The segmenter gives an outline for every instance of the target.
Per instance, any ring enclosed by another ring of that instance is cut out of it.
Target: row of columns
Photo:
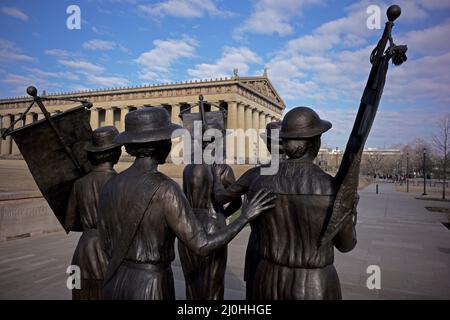
[[[227,129],[241,129],[246,130],[251,128],[256,129],[265,129],[266,125],[273,121],[279,120],[279,118],[259,110],[256,107],[237,102],[227,102],[228,111],[227,124]],[[125,107],[94,107],[90,109],[90,124],[93,130],[100,126],[109,125],[116,126],[119,131],[125,130],[125,116],[131,111],[145,107],[143,106],[127,106]],[[18,155],[21,153],[9,135],[6,139],[1,141],[0,155]],[[24,119],[15,124],[14,129],[20,128],[22,126],[27,125],[44,118],[43,113],[28,112]],[[178,104],[166,105],[166,106],[171,115],[171,121],[177,124],[181,124],[181,120],[179,116],[182,106],[186,103],[176,103]],[[8,128],[22,114],[7,114],[0,116],[1,124],[1,128]],[[249,146],[249,142],[244,144],[248,147],[244,149],[249,152],[253,148],[262,143],[262,139],[257,139],[257,145],[255,146]],[[190,112],[199,112],[198,107],[193,107]],[[52,115],[62,111],[50,111]],[[243,147],[238,150],[241,152]]]
[[[267,124],[271,122],[281,120],[277,117],[260,110],[256,107],[237,102],[228,102],[228,118],[227,129],[243,129],[244,131],[248,129],[254,129],[258,132],[261,130],[265,130]],[[245,137],[246,141],[241,141],[235,144],[234,154],[238,156],[245,155],[245,158],[249,158],[259,153],[259,148],[267,149],[264,141],[257,136],[255,141]],[[254,143],[254,145],[250,144]]]

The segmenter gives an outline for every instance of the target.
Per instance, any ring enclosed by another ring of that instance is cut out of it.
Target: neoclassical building
[[[227,129],[264,129],[267,123],[281,119],[282,114],[285,104],[268,78],[266,71],[262,76],[241,77],[235,72],[233,77],[221,79],[172,83],[168,84],[74,92],[47,95],[53,98],[75,98],[86,99],[92,102],[93,106],[90,111],[90,120],[92,129],[105,125],[115,125],[120,131],[124,130],[124,119],[128,112],[144,107],[161,106],[165,107],[170,114],[173,122],[180,123],[179,113],[188,109],[193,105],[197,103],[199,94],[204,96],[206,111],[216,109],[215,104],[227,111]],[[16,98],[0,99],[0,111],[1,127],[6,128],[19,118],[32,101],[31,97],[20,97]],[[60,101],[45,101],[46,107],[51,114],[59,113],[78,105],[76,102]],[[3,157],[20,155],[19,150],[9,136],[6,140],[2,140],[0,153]],[[33,123],[45,118],[36,105],[26,115],[25,119],[17,123],[15,128]],[[198,107],[194,107],[188,112],[198,112]]]

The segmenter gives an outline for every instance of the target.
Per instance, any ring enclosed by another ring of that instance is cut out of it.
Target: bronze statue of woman
[[[206,232],[210,234],[226,227],[226,218],[239,209],[241,205],[241,201],[240,197],[236,198],[225,208],[214,199],[213,190],[214,179],[212,165],[204,164],[190,164],[186,166],[183,172],[183,190],[197,218],[201,223]],[[227,246],[224,246],[203,257],[196,254],[181,242],[179,242],[178,247],[179,255],[186,283],[186,298],[189,300],[223,300],[224,290],[225,273],[227,260]],[[220,167],[220,174],[219,179],[222,186],[227,187],[235,182],[235,177],[230,165],[219,164],[215,166]],[[219,130],[223,136],[225,131],[218,122],[211,122],[206,125],[206,130],[211,129]],[[203,141],[203,150],[208,146],[208,142]]]
[[[104,126],[93,131],[93,142],[85,147],[88,153],[88,157],[92,165],[92,171],[75,182],[69,199],[65,223],[66,230],[71,231],[83,231],[75,251],[71,264],[79,266],[81,273],[81,289],[73,289],[72,296],[74,300],[98,300],[103,298],[102,291],[107,262],[106,256],[101,244],[98,228],[99,215],[98,211],[100,194],[104,185],[109,179],[118,173],[112,168],[119,160],[121,153],[120,144],[114,143],[113,140],[118,134],[117,128],[111,126]]]
[[[175,237],[196,254],[205,256],[227,244],[251,220],[274,205],[268,204],[275,199],[266,191],[261,191],[243,207],[241,215],[229,225],[212,233],[207,233],[194,213],[180,187],[175,181],[158,171],[158,165],[164,163],[171,149],[172,139],[182,133],[181,127],[170,122],[170,116],[163,107],[153,107],[130,112],[125,119],[125,131],[119,134],[115,141],[125,145],[127,153],[136,158],[133,164],[126,170],[109,180],[103,189],[100,199],[100,210],[102,219],[100,225],[101,238],[109,260],[104,287],[105,299],[146,299],[150,300],[175,298],[174,282],[171,264],[175,257],[174,250]]]

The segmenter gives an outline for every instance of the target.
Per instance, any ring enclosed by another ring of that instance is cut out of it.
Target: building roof
[[[85,97],[102,95],[128,93],[168,90],[184,88],[195,88],[221,85],[226,86],[233,85],[237,85],[277,106],[281,109],[285,109],[285,103],[267,76],[266,72],[261,76],[241,77],[236,74],[232,77],[228,78],[197,80],[193,80],[170,83],[162,84],[153,84],[137,86],[110,88],[76,91],[71,92],[53,93],[42,95],[49,97],[56,98],[65,97],[63,98],[72,97],[81,98]],[[31,101],[32,99],[26,96],[19,97],[0,99],[0,106],[11,103]]]

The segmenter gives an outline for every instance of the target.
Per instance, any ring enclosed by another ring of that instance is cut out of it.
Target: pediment
[[[238,82],[244,85],[248,88],[260,94],[276,103],[282,107],[284,107],[284,103],[283,101],[268,79],[244,79],[240,78]]]

